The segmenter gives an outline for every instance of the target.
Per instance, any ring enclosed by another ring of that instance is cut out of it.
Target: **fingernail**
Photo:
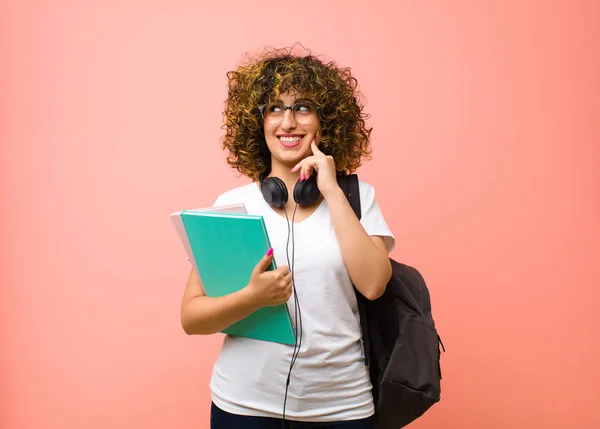
[[[274,249],[270,248],[269,249],[267,252],[267,256],[271,256],[273,252],[273,250]]]

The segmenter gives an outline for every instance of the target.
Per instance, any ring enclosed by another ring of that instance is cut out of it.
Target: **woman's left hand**
[[[317,174],[317,185],[322,195],[326,198],[327,194],[339,188],[336,175],[336,170],[334,160],[332,156],[326,155],[318,149],[315,140],[311,144],[313,155],[306,158],[301,161],[290,170],[293,172],[300,170],[300,180],[307,179],[311,175],[313,168]]]

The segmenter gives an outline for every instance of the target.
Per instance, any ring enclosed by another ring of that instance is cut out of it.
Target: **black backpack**
[[[421,274],[414,268],[390,259],[393,273],[384,293],[381,297],[375,300],[368,300],[355,288],[358,304],[365,351],[365,364],[369,366],[375,406],[375,429],[399,429],[407,425],[425,413],[429,408],[440,400],[441,390],[440,346],[445,350],[437,331],[432,317],[429,291]],[[352,207],[360,220],[361,214],[358,179],[355,174],[338,177],[338,181]]]

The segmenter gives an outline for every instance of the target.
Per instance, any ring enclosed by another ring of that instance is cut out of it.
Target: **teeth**
[[[300,140],[302,138],[298,137],[280,137],[280,140],[286,142],[295,142]]]

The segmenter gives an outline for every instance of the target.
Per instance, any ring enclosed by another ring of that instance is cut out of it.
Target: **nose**
[[[284,113],[282,123],[281,125],[284,130],[288,130],[295,129],[297,124],[293,117],[293,113],[291,109],[287,109]]]

